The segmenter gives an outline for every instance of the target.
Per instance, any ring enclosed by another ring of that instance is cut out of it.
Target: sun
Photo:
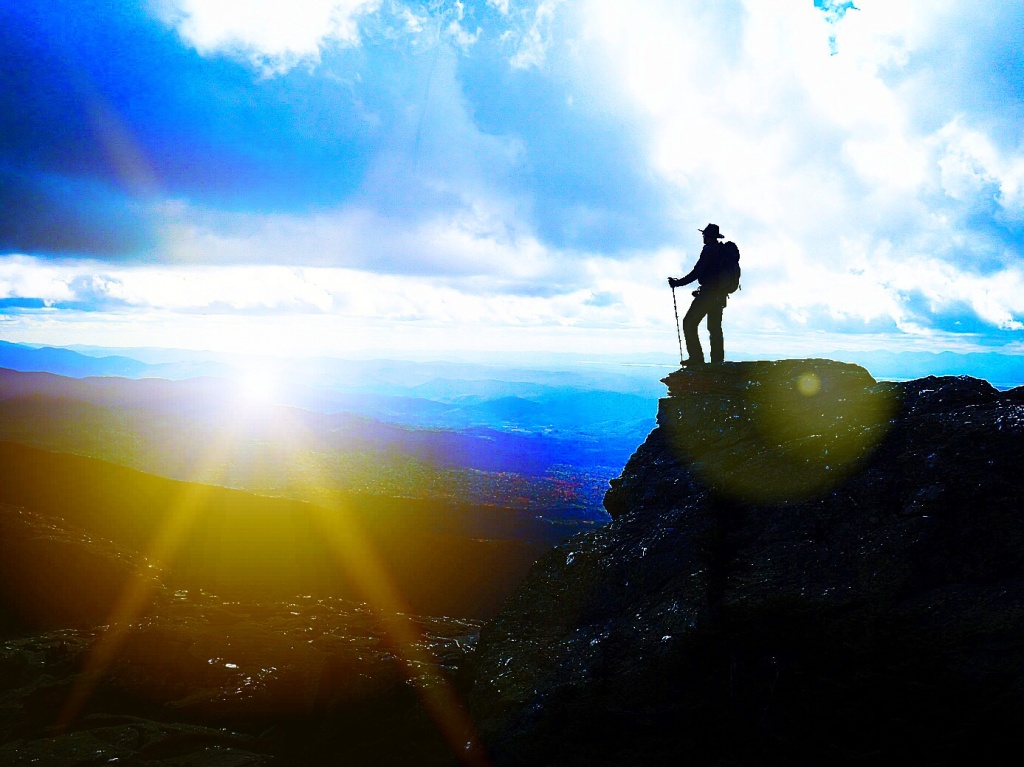
[[[275,401],[279,393],[279,383],[276,375],[270,371],[257,369],[242,370],[237,379],[239,392],[244,401],[251,403],[271,404]]]

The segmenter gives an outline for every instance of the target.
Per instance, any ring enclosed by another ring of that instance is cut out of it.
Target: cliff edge
[[[657,425],[614,482],[604,504],[614,520],[602,529],[572,538],[546,555],[481,635],[470,703],[485,749],[497,765],[750,764],[953,764],[997,755],[1015,739],[1024,704],[1024,390],[998,391],[984,381],[965,377],[926,378],[904,383],[877,382],[860,366],[811,359],[723,364],[674,373],[664,379],[670,394],[660,402]]]

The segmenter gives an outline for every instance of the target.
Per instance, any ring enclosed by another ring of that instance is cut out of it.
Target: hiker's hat
[[[710,234],[716,238],[724,238],[724,235],[720,233],[719,226],[710,222],[705,228],[698,230],[703,234]]]

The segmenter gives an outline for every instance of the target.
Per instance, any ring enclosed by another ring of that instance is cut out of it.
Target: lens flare
[[[819,377],[813,372],[808,372],[799,376],[796,380],[795,385],[798,392],[806,397],[811,397],[817,395],[821,389],[821,382]]]
[[[831,489],[862,463],[886,433],[897,404],[889,388],[877,384],[863,368],[824,360],[789,360],[777,362],[729,363],[693,376],[683,373],[670,382],[671,399],[665,400],[658,418],[681,462],[723,494],[747,503],[782,503],[801,500]]]
[[[465,706],[430,650],[431,642],[413,615],[393,573],[354,513],[338,496],[327,496],[321,505],[309,505],[313,526],[339,572],[345,575],[374,616],[380,633],[438,731],[460,763],[476,767],[487,764]],[[111,667],[123,658],[126,646],[152,602],[159,585],[144,565],[127,585],[112,610],[105,629],[96,639],[53,728],[57,732],[63,731],[77,719]],[[172,568],[176,558],[184,558],[192,531],[204,522],[200,515],[211,508],[210,494],[220,489],[197,483],[182,483],[180,496],[172,499],[163,522],[144,553],[149,565]],[[246,545],[276,545],[282,559],[296,558],[292,565],[302,568],[301,547],[288,541],[278,520],[262,522],[256,517],[245,520],[245,530],[225,529],[226,539],[218,545],[211,566],[229,582],[246,560]],[[238,437],[252,427],[245,409],[228,409],[218,438],[209,444],[194,472],[206,481],[219,483],[226,475],[242,445]],[[287,411],[274,420],[281,455],[287,466],[287,456],[305,454],[315,442],[300,418]],[[319,487],[331,487],[330,477],[315,477],[297,472],[294,478],[309,497]]]

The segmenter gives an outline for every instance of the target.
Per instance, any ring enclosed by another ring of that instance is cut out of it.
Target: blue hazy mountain
[[[870,371],[876,379],[899,380],[910,380],[927,376],[966,375],[986,380],[998,388],[1009,389],[1024,383],[1024,357],[991,352],[986,353],[926,352],[901,352],[879,351],[853,352],[833,352],[824,356],[861,365]]]
[[[658,397],[664,394],[660,379],[677,367],[674,354],[645,353],[634,355],[532,354],[513,360],[501,355],[476,355],[464,361],[352,359],[316,358],[302,361],[304,382],[339,390],[411,396],[446,401],[463,395],[503,396],[501,386],[519,387],[504,390],[504,396],[534,396],[526,386],[531,383],[558,388],[628,392]],[[1000,389],[1024,384],[1024,357],[1001,350],[989,352],[962,352],[829,350],[809,355],[863,365],[878,380],[906,380],[932,375],[965,375],[985,379]],[[126,358],[152,365],[142,374],[173,378],[201,375],[227,375],[251,364],[251,356],[163,348],[122,348],[76,345],[61,349],[64,364],[82,365],[89,375],[119,375],[137,377],[121,359],[110,360],[92,368],[88,360],[76,360],[65,353],[71,350],[92,358]],[[36,346],[0,343],[4,368],[23,369],[20,358],[10,357],[11,346],[30,351]],[[736,360],[777,359],[781,356],[768,349],[758,354],[740,353],[733,355]]]
[[[124,356],[108,356],[100,358],[89,357],[70,350],[52,347],[34,347],[0,341],[0,367],[23,371],[42,371],[75,377],[81,377],[93,375],[116,375],[130,377],[140,377],[146,373],[150,366],[135,359]]]
[[[44,346],[36,346],[0,341],[0,367],[25,372],[48,372],[76,378],[92,376],[119,376],[131,378],[151,377],[178,379],[191,377],[229,374],[232,370],[229,366],[215,360],[181,359],[158,363],[148,363],[133,355],[117,354],[87,354],[67,348]]]
[[[153,378],[176,380],[206,377],[222,379],[225,389],[238,384],[256,371],[275,379],[274,403],[324,413],[348,413],[419,428],[454,429],[481,427],[528,432],[592,433],[596,428],[614,436],[625,429],[631,437],[643,437],[653,426],[653,415],[663,387],[659,380],[671,367],[631,368],[625,366],[581,364],[574,370],[547,370],[542,368],[439,361],[360,360],[317,358],[294,363],[248,357],[173,350],[145,349],[138,353],[145,361],[129,356],[137,350],[121,350],[125,354],[109,354],[110,350],[92,346],[83,351],[0,342],[0,367],[18,371],[47,372],[74,378],[98,377]],[[638,435],[635,421],[644,422]]]
[[[498,416],[474,401],[460,414],[458,405],[426,404],[452,410],[443,420],[468,423],[462,428],[415,427],[349,412],[322,412],[246,400],[232,380],[208,377],[179,380],[109,377],[72,378],[53,374],[0,370],[0,438],[49,450],[87,455],[166,477],[215,484],[316,502],[352,490],[387,496],[433,498],[511,506],[558,518],[604,518],[600,503],[609,482],[635,447],[635,433],[649,431],[652,421],[640,425],[628,420],[603,425],[567,411],[566,430],[551,411],[537,414],[527,430],[520,421],[497,428],[487,424]],[[608,413],[597,411],[595,418],[606,418]]]

